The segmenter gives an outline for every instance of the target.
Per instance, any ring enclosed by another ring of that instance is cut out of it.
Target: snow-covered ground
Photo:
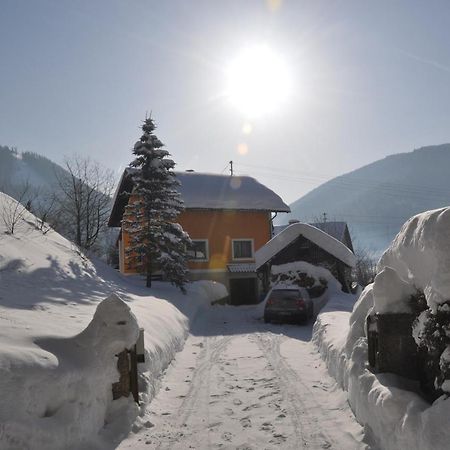
[[[182,347],[189,328],[190,321],[213,300],[225,295],[223,286],[207,282],[194,283],[188,287],[187,296],[165,283],[158,283],[149,291],[138,278],[126,278],[99,262],[92,262],[79,253],[70,242],[53,232],[44,235],[36,229],[34,216],[26,212],[12,235],[6,234],[2,219],[0,225],[0,447],[5,450],[114,448],[115,444],[128,429],[140,411],[130,398],[112,401],[111,383],[117,381],[116,353],[134,342],[138,327],[145,328],[146,360],[140,382],[143,391],[142,399],[145,404],[155,395],[160,374]],[[0,193],[0,212],[6,211],[13,200]],[[123,300],[113,296],[103,302],[113,292]],[[139,419],[134,426],[139,429]]]
[[[311,342],[312,325],[266,325],[261,321],[261,307],[237,307],[217,306],[204,312],[194,324],[183,351],[179,353],[164,375],[159,393],[142,415],[144,427],[131,433],[120,445],[120,449],[297,449],[362,449],[368,446],[362,442],[363,432],[348,406],[345,394],[328,374],[317,350]]]
[[[447,304],[448,276],[440,271],[448,255],[446,246],[450,217],[447,209],[426,214],[408,223],[381,261],[377,289],[370,285],[355,304],[355,296],[339,293],[338,284],[328,282],[329,292],[316,300],[318,304],[330,298],[313,326],[267,325],[262,322],[262,305],[247,307],[211,306],[210,302],[225,295],[223,286],[208,281],[189,284],[187,296],[165,283],[156,283],[150,292],[139,278],[122,276],[99,262],[87,260],[65,239],[53,232],[44,235],[36,229],[34,216],[26,212],[13,235],[6,234],[0,224],[0,448],[7,450],[144,448],[149,449],[221,448],[236,449],[322,449],[445,450],[450,439],[447,423],[450,416],[450,402],[445,395],[430,405],[417,394],[417,386],[390,374],[374,374],[367,369],[367,346],[365,320],[374,304],[379,311],[404,311],[404,295],[411,295],[413,286],[424,291],[429,306],[437,311]],[[112,401],[111,385],[118,377],[115,354],[135,341],[139,327],[145,328],[146,362],[140,366],[141,406],[137,406],[131,398]],[[11,201],[7,196],[0,195],[0,210]],[[426,265],[419,262],[425,254]]]

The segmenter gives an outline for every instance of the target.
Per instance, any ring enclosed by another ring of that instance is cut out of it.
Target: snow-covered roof
[[[345,233],[347,226],[347,222],[329,221],[331,222],[321,222],[311,223],[309,224],[321,230],[340,241],[343,242],[345,238]],[[274,235],[278,234],[290,225],[280,225],[278,226],[274,226]]]
[[[290,209],[277,194],[250,176],[236,176],[189,172],[175,172],[176,176],[180,183],[179,190],[186,209],[248,210],[283,212],[289,212]],[[126,169],[122,177],[115,195],[109,226],[120,226],[120,221],[128,198],[121,194],[132,191],[132,170]]]
[[[324,222],[320,222],[309,224],[321,230],[340,241],[344,243],[345,236],[345,232],[347,228],[347,223],[339,221],[328,221]]]
[[[256,267],[260,267],[276,255],[295,240],[301,235],[315,244],[350,267],[354,267],[356,262],[356,257],[350,249],[340,241],[319,229],[311,225],[303,223],[293,223],[276,235],[255,253]]]
[[[176,177],[181,183],[180,192],[187,208],[228,209],[262,210],[271,211],[289,212],[290,208],[284,203],[280,197],[271,190],[253,178],[248,176],[236,176],[209,174],[190,172],[177,172]]]

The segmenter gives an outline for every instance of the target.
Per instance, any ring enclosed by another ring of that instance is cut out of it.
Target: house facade
[[[186,209],[178,216],[177,221],[190,236],[193,242],[193,247],[189,252],[188,266],[190,280],[208,279],[224,283],[230,294],[230,304],[241,304],[257,302],[259,292],[258,280],[255,268],[255,252],[270,240],[272,233],[272,212],[289,212],[289,208],[278,195],[251,177],[207,174],[192,172],[179,172],[175,174],[180,184],[179,189]],[[129,242],[127,232],[121,225],[124,209],[129,199],[129,193],[133,190],[132,170],[127,169],[121,179],[114,200],[109,226],[121,228],[118,241],[119,249],[119,269],[124,274],[136,274],[132,261],[128,260],[126,252]]]

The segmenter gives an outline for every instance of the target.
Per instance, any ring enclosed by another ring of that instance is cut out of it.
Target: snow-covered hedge
[[[373,284],[365,288],[350,314],[347,306],[343,307],[343,294],[332,299],[319,316],[314,327],[314,339],[331,373],[348,393],[349,402],[358,420],[364,425],[380,447],[386,450],[443,450],[449,448],[450,432],[448,425],[450,418],[450,398],[444,394],[430,405],[416,392],[417,386],[391,374],[375,374],[367,369],[367,340],[365,326],[367,315],[373,313],[413,312],[426,308],[419,316],[414,332],[414,336],[419,345],[438,345],[441,374],[436,381],[445,392],[450,387],[445,375],[449,373],[450,357],[449,342],[450,334],[449,325],[450,273],[448,269],[450,261],[450,208],[445,208],[416,215],[406,223],[378,264],[378,273]]]
[[[333,276],[330,271],[322,267],[316,266],[306,262],[299,261],[280,265],[273,265],[271,269],[271,285],[288,284],[296,285],[307,289],[311,298],[321,297],[329,287],[330,291],[341,290],[341,285]]]

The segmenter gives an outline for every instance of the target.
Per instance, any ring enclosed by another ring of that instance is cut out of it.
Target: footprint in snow
[[[274,428],[274,426],[269,422],[264,422],[261,427],[260,429],[263,431],[267,431],[272,432]]]
[[[242,401],[239,399],[234,399],[233,402],[233,404],[238,406],[242,404]]]
[[[251,421],[249,417],[245,417],[241,419],[240,418],[240,422],[243,428],[248,428],[252,426]]]
[[[222,437],[223,440],[227,441],[231,441],[233,436],[232,433],[228,432],[224,432],[221,437]]]
[[[248,406],[244,408],[243,407],[243,411],[248,411],[255,408],[260,408],[261,406],[261,404],[257,403],[258,404],[253,404]]]
[[[273,435],[273,439],[270,440],[269,443],[276,444],[278,445],[281,444],[286,441],[287,437],[283,435],[278,433],[274,433]]]

